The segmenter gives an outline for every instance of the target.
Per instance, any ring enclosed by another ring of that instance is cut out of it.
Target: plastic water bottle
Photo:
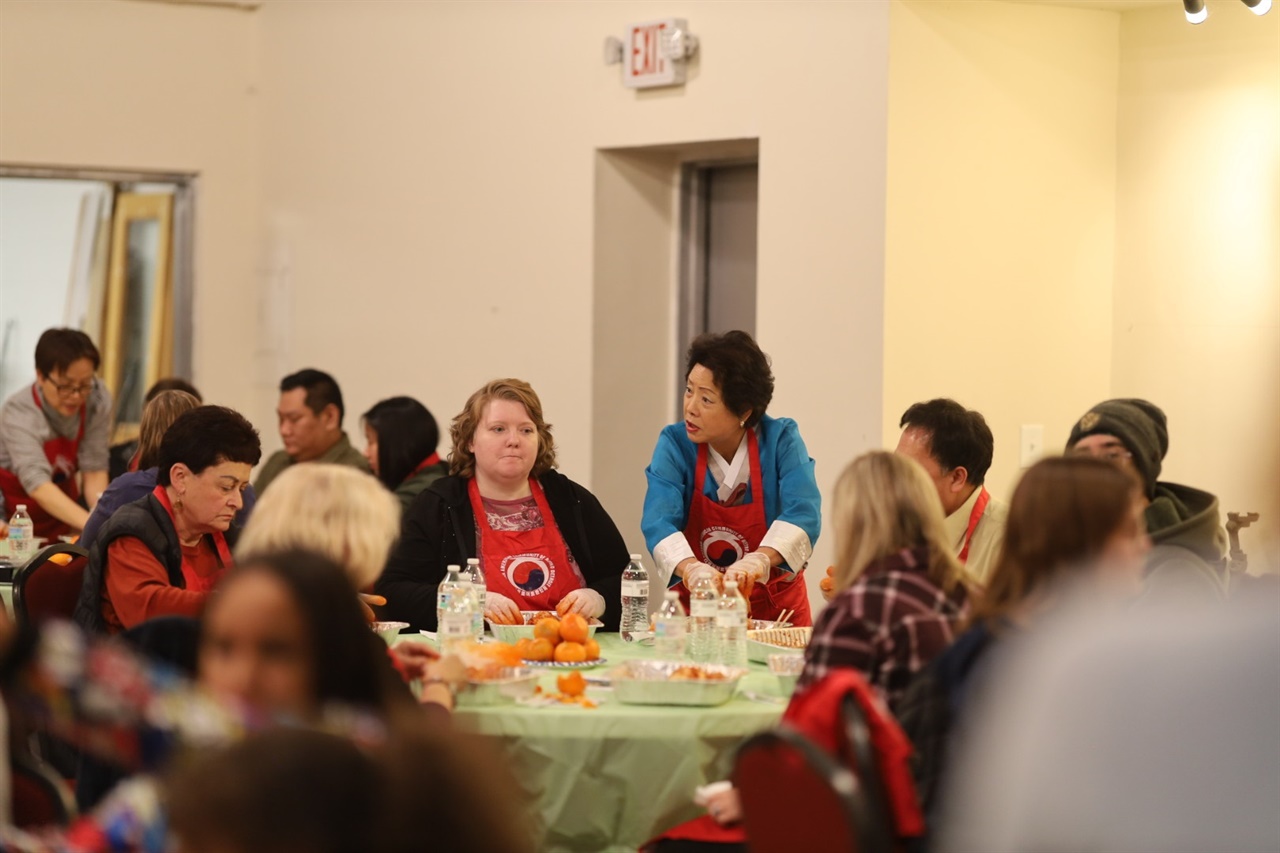
[[[695,585],[690,595],[690,608],[691,612],[689,644],[689,654],[692,659],[699,662],[713,662],[718,659],[716,619],[718,596],[713,579],[708,575],[704,575]]]
[[[462,578],[470,587],[473,615],[472,619],[474,637],[478,641],[483,638],[484,628],[484,614],[487,597],[487,587],[479,566],[479,558],[468,558],[466,567],[462,574]]]
[[[446,578],[439,584],[437,602],[437,636],[441,651],[450,651],[460,643],[474,640],[472,596],[470,585],[462,576],[459,565],[449,565]]]
[[[747,663],[747,603],[739,591],[737,580],[727,580],[724,585],[724,589],[717,603],[716,624],[719,637],[719,654],[720,662],[727,665],[745,667]]]
[[[620,634],[624,640],[631,642],[635,633],[648,633],[648,622],[649,576],[643,565],[639,554],[630,554],[630,564],[622,574],[621,585],[621,611]]]
[[[28,560],[35,552],[34,525],[29,515],[25,504],[18,504],[16,510],[9,523],[9,548],[15,564],[20,564]]]
[[[659,659],[668,661],[681,659],[685,654],[688,625],[688,620],[676,590],[668,589],[664,594],[664,599],[655,615],[654,623],[655,645],[656,654]]]

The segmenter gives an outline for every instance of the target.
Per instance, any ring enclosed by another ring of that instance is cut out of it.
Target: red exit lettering
[[[633,28],[631,35],[629,56],[630,62],[629,72],[631,76],[640,76],[658,73],[662,70],[663,58],[660,53],[659,47],[661,31],[665,29],[666,23]]]

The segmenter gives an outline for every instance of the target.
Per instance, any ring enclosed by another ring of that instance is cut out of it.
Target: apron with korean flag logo
[[[697,559],[723,570],[759,547],[768,530],[765,513],[759,450],[755,429],[747,430],[751,486],[751,503],[727,507],[704,494],[708,461],[707,444],[698,444],[694,483],[694,493],[684,534]],[[787,621],[796,626],[812,625],[803,569],[799,569],[793,581],[775,571],[771,582],[753,584],[750,595],[750,614],[753,619],[773,620],[785,609],[793,609],[796,613]],[[677,588],[686,610],[689,606],[688,589],[681,585]]]
[[[43,444],[43,451],[51,467],[51,481],[73,501],[79,501],[80,492],[76,477],[79,472],[78,450],[85,431],[87,405],[82,405],[79,411],[79,426],[75,439],[56,436]],[[16,474],[0,468],[0,492],[4,496],[7,513],[12,514],[19,504],[25,504],[33,523],[34,535],[52,540],[56,537],[73,533],[71,527],[43,509],[25,490]],[[30,388],[37,407],[43,411],[43,406],[34,384]]]
[[[551,610],[569,592],[583,586],[570,564],[568,548],[559,530],[541,487],[536,479],[529,480],[532,495],[542,516],[543,527],[521,531],[495,530],[491,527],[475,478],[468,483],[468,492],[477,526],[477,550],[487,589],[512,599],[521,610]]]

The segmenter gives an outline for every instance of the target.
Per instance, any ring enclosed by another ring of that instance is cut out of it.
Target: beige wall
[[[195,229],[196,265],[194,379],[207,397],[249,411],[255,403],[248,383],[258,331],[253,292],[259,264],[257,79],[255,19],[252,14],[224,9],[137,3],[4,0],[0,5],[0,161],[40,165],[134,168],[198,172]]]
[[[393,392],[418,395],[446,422],[476,385],[500,373],[526,376],[543,393],[569,475],[602,486],[631,543],[641,487],[637,467],[669,409],[626,420],[604,438],[592,415],[658,396],[671,365],[674,246],[623,287],[599,265],[627,234],[626,216],[599,232],[600,151],[729,139],[760,141],[759,334],[779,376],[774,411],[799,419],[826,491],[845,462],[864,449],[897,440],[896,418],[909,402],[946,393],[986,412],[997,435],[993,488],[1006,496],[1017,472],[1018,426],[1039,422],[1052,449],[1086,405],[1111,394],[1145,394],[1167,406],[1175,429],[1168,475],[1219,490],[1234,508],[1266,503],[1254,446],[1275,454],[1276,393],[1276,15],[1258,21],[1235,3],[1212,4],[1210,22],[1192,29],[1171,16],[988,2],[802,2],[420,3],[270,2],[255,12],[147,2],[0,2],[0,159],[11,162],[198,170],[195,379],[209,395],[248,411],[274,448],[274,385],[281,373],[308,364],[335,369],[355,414]],[[683,89],[630,92],[600,59],[603,38],[633,21],[683,13],[704,44]],[[634,360],[617,359],[604,316],[613,304],[646,308],[630,339]],[[1219,368],[1250,359],[1260,365],[1252,376]],[[814,562],[825,566],[833,540],[828,529]],[[1188,218],[1201,223],[1201,240],[1186,240]]]
[[[1104,399],[1109,391],[1111,360],[1111,307],[1115,236],[1115,149],[1119,14],[993,2],[905,0],[891,5],[891,24],[883,442],[895,446],[900,414],[913,402],[946,395],[984,413],[995,437],[995,459],[987,481],[994,493],[1006,499],[1019,472],[1020,425],[1043,424],[1047,447],[1060,449],[1083,399]]]
[[[564,472],[585,482],[609,481],[605,502],[636,549],[643,474],[658,428],[673,414],[661,389],[670,381],[675,247],[657,247],[633,282],[596,281],[598,259],[609,261],[627,222],[596,220],[597,180],[625,182],[608,159],[599,173],[597,150],[731,139],[760,140],[759,333],[779,378],[775,411],[799,419],[826,487],[852,452],[878,442],[888,3],[527,3],[267,3],[262,20],[264,97],[264,212],[273,256],[291,258],[292,316],[290,363],[340,364],[355,412],[391,392],[413,392],[444,418],[457,410],[468,392],[495,375],[515,373],[534,383],[555,426]],[[684,89],[636,93],[620,86],[620,69],[602,63],[603,39],[631,23],[678,12],[685,14],[704,47]],[[643,330],[622,339],[593,333],[593,315],[644,301]],[[660,401],[643,416],[624,422],[594,447],[592,410],[631,411],[637,393]],[[637,240],[671,212],[662,199],[656,212],[636,214]],[[607,351],[614,346],[635,346],[626,364]]]
[[[1262,523],[1241,535],[1253,570],[1280,570],[1280,270],[1280,13],[1255,18],[1238,2],[1209,3],[1210,19],[1195,28],[1154,10],[1122,17],[1118,142],[1117,266],[1114,306],[1113,394],[1145,396],[1162,405],[1169,417],[1170,443],[1163,478],[1204,488],[1219,495],[1224,511],[1262,511]]]

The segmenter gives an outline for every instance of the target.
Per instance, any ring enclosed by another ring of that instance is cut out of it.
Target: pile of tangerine
[[[521,638],[514,647],[523,660],[541,662],[581,662],[598,659],[600,650],[597,642],[590,637],[587,619],[580,614],[572,613],[560,619],[549,617],[541,619],[534,624],[534,638]]]

